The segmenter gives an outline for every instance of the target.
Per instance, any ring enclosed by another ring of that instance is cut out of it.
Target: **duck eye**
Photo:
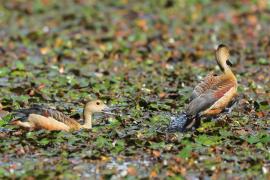
[[[233,66],[233,64],[228,60],[227,59],[226,64],[229,66]]]
[[[100,105],[100,102],[96,102],[96,105]]]

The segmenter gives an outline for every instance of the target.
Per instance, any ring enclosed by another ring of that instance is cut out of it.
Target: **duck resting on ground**
[[[222,73],[221,75],[217,75],[213,73],[211,73],[205,77],[203,81],[198,84],[194,89],[191,96],[190,101],[186,108],[185,112],[177,116],[172,118],[168,128],[169,131],[178,131],[183,132],[192,129],[193,127],[197,128],[200,124],[200,117],[215,116],[224,111],[227,106],[232,102],[237,93],[237,80],[230,67],[232,65],[229,59],[230,56],[228,47],[222,44],[218,46],[218,47],[215,53],[217,63]]]
[[[13,111],[18,115],[22,115],[22,118],[11,120],[11,124],[26,128],[33,129],[59,130],[68,131],[83,129],[91,129],[92,127],[92,117],[93,113],[103,112],[104,113],[109,113],[112,108],[110,108],[101,101],[99,100],[95,100],[87,103],[85,105],[83,113],[84,120],[84,124],[82,125],[79,123],[74,119],[69,117],[63,113],[58,111],[54,109],[47,108],[40,105],[35,105],[30,108],[26,109],[21,109]]]

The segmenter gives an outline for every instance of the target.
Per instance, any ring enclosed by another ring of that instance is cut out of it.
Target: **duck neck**
[[[221,63],[217,61],[217,63],[221,71],[225,74],[233,74],[233,73],[230,68],[226,63]]]
[[[84,124],[81,126],[86,129],[91,129],[92,127],[92,112],[86,111],[85,110],[83,116],[84,114]]]
[[[224,75],[225,74],[233,74],[233,73],[229,66],[228,65],[224,65],[223,68]]]
[[[237,83],[237,80],[234,74],[228,65],[223,66],[224,69],[223,72],[226,77],[229,77],[229,79]]]

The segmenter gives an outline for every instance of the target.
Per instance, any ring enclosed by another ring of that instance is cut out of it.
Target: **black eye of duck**
[[[228,66],[232,66],[233,64],[229,61],[231,60],[227,60],[226,63]]]
[[[96,105],[100,105],[100,102],[96,102]]]

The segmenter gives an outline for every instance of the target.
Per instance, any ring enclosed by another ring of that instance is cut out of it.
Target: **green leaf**
[[[9,114],[5,116],[1,119],[0,117],[0,127],[1,127],[9,123],[9,122],[13,117],[13,115],[11,114]]]
[[[231,131],[223,130],[225,129],[220,129],[219,132],[220,135],[224,138],[231,136],[232,136],[232,132]]]
[[[23,65],[22,61],[16,61],[15,63],[16,69],[20,70],[24,70],[25,68],[24,63]]]
[[[7,76],[10,71],[9,68],[5,67],[1,67],[3,68],[0,68],[0,77],[2,77]]]
[[[259,64],[264,65],[268,65],[269,63],[269,61],[267,59],[263,58],[259,58],[259,61],[258,59]]]
[[[247,142],[251,144],[253,144],[259,142],[259,138],[256,136],[251,136],[247,138]]]
[[[115,142],[115,146],[113,150],[114,153],[118,153],[117,154],[125,149],[125,141],[123,140],[118,140]]]
[[[265,144],[270,143],[270,135],[269,134],[265,134],[265,136],[262,136],[262,137],[260,141]]]
[[[44,138],[38,142],[40,143],[38,144],[45,145],[46,145],[50,143],[50,140],[46,138]]]
[[[163,149],[165,146],[165,142],[162,142],[158,143],[152,142],[150,147],[153,149]]]
[[[97,147],[101,148],[105,146],[109,145],[109,141],[111,141],[105,138],[100,136],[100,137],[97,138],[95,143]]]
[[[208,146],[220,144],[220,139],[222,138],[218,136],[214,136],[200,135],[202,136],[198,136],[195,140],[196,142],[206,146]]]
[[[248,143],[253,144],[260,142],[265,144],[270,142],[270,135],[263,133],[258,133],[256,134],[248,137],[244,137]]]
[[[192,151],[192,146],[190,145],[185,146],[179,153],[178,156],[182,158],[186,158],[190,157],[190,155]]]

